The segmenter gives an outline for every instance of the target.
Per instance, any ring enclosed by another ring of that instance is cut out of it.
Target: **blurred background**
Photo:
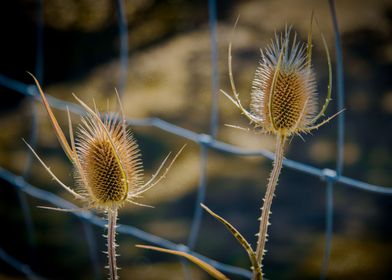
[[[33,83],[26,71],[35,72],[41,67],[40,79],[46,93],[73,103],[72,91],[91,106],[93,98],[101,110],[105,110],[107,102],[115,109],[115,87],[119,87],[120,78],[118,16],[116,1],[104,0],[17,0],[0,2],[0,31],[1,37],[0,74],[27,84]],[[173,0],[125,0],[124,9],[128,31],[129,56],[123,104],[128,118],[158,117],[198,133],[209,133],[211,104],[211,52],[207,1]],[[373,184],[392,187],[392,93],[391,78],[392,56],[392,2],[385,0],[367,1],[341,0],[335,3],[342,36],[345,70],[346,107],[344,175]],[[10,255],[29,266],[38,274],[49,279],[106,279],[106,265],[104,229],[93,227],[93,234],[97,241],[98,274],[93,272],[82,222],[70,214],[36,208],[45,202],[27,197],[34,228],[34,236],[28,236],[18,195],[15,187],[0,179],[1,248]],[[287,0],[221,1],[217,2],[218,75],[219,88],[229,90],[227,70],[227,48],[231,38],[233,43],[233,72],[244,104],[249,104],[251,84],[261,51],[286,24],[292,24],[301,39],[306,40],[311,11],[314,10],[334,58],[334,39],[331,18],[327,1]],[[265,272],[269,279],[318,279],[323,259],[325,238],[325,183],[318,178],[284,168],[273,204],[267,254],[264,262]],[[120,210],[120,223],[134,226],[177,243],[186,243],[191,225],[200,172],[199,145],[154,128],[134,126],[133,131],[142,151],[146,179],[152,174],[169,151],[177,151],[184,143],[189,144],[166,178],[139,201],[153,206],[153,209],[129,205]],[[391,279],[392,246],[391,197],[335,185],[334,231],[328,279]],[[27,174],[28,150],[21,139],[30,139],[34,109],[37,113],[37,151],[57,175],[68,185],[73,185],[72,169],[61,149],[41,104],[33,101],[17,92],[0,86],[0,166],[18,175],[24,174],[31,184],[73,201],[50,177],[35,159]],[[237,227],[250,243],[255,244],[260,205],[271,166],[271,161],[260,157],[242,157],[227,155],[210,150],[208,154],[206,204]],[[129,236],[118,235],[120,279],[184,279],[182,266],[178,258],[135,248],[134,244],[145,243]],[[321,168],[335,168],[337,120],[333,120],[311,135],[293,138],[286,152],[288,158]],[[246,254],[224,227],[211,217],[204,214],[195,251],[219,261],[248,269],[250,265]],[[234,129],[223,125],[231,124],[249,127],[247,120],[220,94],[218,139],[244,148],[275,150],[273,137]],[[320,38],[316,31],[314,42],[314,65],[316,70],[320,100],[324,100],[327,82],[327,65]],[[0,279],[24,279],[23,275],[0,260]],[[207,274],[191,265],[192,279],[209,279]],[[37,23],[41,18],[43,23],[43,41],[37,41]],[[56,110],[55,114],[66,129],[66,112]],[[237,15],[241,16],[235,35],[231,36]],[[327,113],[336,113],[336,103],[333,99]],[[78,124],[79,116],[73,115],[74,124]]]

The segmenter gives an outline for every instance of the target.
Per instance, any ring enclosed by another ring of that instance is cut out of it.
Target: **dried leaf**
[[[262,279],[262,275],[260,266],[257,261],[255,253],[251,246],[237,229],[227,221],[225,219],[218,215],[206,206],[203,204],[200,206],[204,209],[215,218],[225,225],[230,231],[240,244],[241,244],[248,254],[249,257],[252,265],[252,269],[256,272],[257,278],[255,279]]]
[[[229,278],[227,277],[219,271],[209,264],[188,253],[180,251],[172,250],[153,246],[141,245],[136,245],[136,247],[146,249],[162,252],[175,255],[184,257],[190,261],[197,265],[204,270],[210,275],[216,279],[221,280],[228,280]]]

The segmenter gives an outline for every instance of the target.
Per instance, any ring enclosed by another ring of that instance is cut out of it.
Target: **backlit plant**
[[[158,176],[170,155],[166,157],[156,172],[149,181],[143,184],[143,169],[140,151],[136,142],[127,126],[120,99],[117,95],[121,111],[120,122],[115,115],[102,116],[97,109],[93,110],[82,101],[74,95],[76,99],[86,111],[86,116],[82,118],[75,137],[74,135],[69,110],[68,114],[70,145],[55,117],[37,80],[33,77],[38,89],[56,135],[65,153],[73,165],[76,188],[71,188],[61,182],[31,147],[26,143],[40,162],[50,174],[63,188],[85,204],[85,208],[95,209],[106,213],[108,222],[107,247],[109,279],[113,280],[118,279],[116,260],[116,246],[115,239],[118,210],[127,202],[145,206],[135,201],[145,192],[154,186],[165,177],[171,166],[182,150],[180,150],[160,176]],[[44,207],[55,210],[68,211],[73,210]]]
[[[222,90],[220,91],[246,116],[256,129],[276,137],[276,143],[275,156],[265,195],[262,203],[259,230],[257,234],[257,245],[255,250],[235,227],[223,218],[204,205],[201,205],[206,211],[226,226],[246,251],[249,257],[254,280],[263,280],[263,258],[266,252],[265,245],[267,241],[270,211],[275,191],[282,166],[284,154],[284,149],[290,137],[304,133],[309,133],[325,124],[335,117],[338,113],[318,123],[318,121],[325,113],[331,99],[332,73],[329,51],[323,33],[321,37],[327,58],[329,79],[326,99],[320,111],[317,114],[317,95],[315,74],[312,64],[312,30],[313,16],[312,14],[307,44],[299,41],[295,32],[292,36],[291,27],[286,27],[285,32],[275,35],[275,39],[265,50],[261,50],[261,60],[256,72],[252,85],[250,111],[246,110],[241,103],[234,81],[232,67],[231,43],[229,44],[228,59],[229,77],[233,96]],[[140,246],[150,249],[184,256],[184,252],[172,251],[150,246]],[[211,267],[193,261],[207,271]],[[227,279],[227,276],[215,274],[216,279]]]
[[[261,61],[256,71],[252,86],[250,112],[242,106],[233,78],[232,69],[231,42],[228,55],[229,75],[233,96],[223,91],[222,92],[250,121],[258,129],[265,133],[271,134],[276,137],[276,143],[275,156],[265,195],[262,203],[259,229],[256,250],[252,249],[239,232],[226,221],[204,206],[211,214],[217,217],[231,230],[247,251],[252,264],[253,279],[263,279],[262,263],[265,252],[265,244],[267,240],[267,229],[270,224],[269,219],[272,202],[282,166],[285,147],[290,137],[304,133],[308,133],[322,126],[336,116],[336,114],[318,123],[319,118],[323,117],[331,99],[332,73],[329,53],[325,38],[321,35],[327,58],[329,79],[326,100],[321,110],[317,113],[317,94],[315,74],[312,64],[312,27],[309,31],[307,44],[298,41],[297,34],[291,35],[291,27],[286,27],[285,33],[275,34],[275,39],[265,50],[261,50]],[[311,21],[311,28],[313,20],[313,15]]]

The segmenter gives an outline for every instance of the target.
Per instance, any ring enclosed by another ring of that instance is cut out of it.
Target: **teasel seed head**
[[[92,207],[101,208],[118,208],[134,193],[138,191],[142,185],[142,177],[143,169],[140,157],[140,152],[136,142],[129,130],[124,130],[122,124],[116,121],[116,116],[107,116],[103,123],[106,128],[106,132],[102,125],[97,124],[93,116],[83,118],[76,134],[76,151],[78,155],[80,163],[80,168],[75,168],[75,171],[80,193],[85,193]]]
[[[171,154],[167,155],[157,170],[147,182],[143,183],[143,170],[140,151],[136,142],[131,133],[127,128],[124,112],[120,98],[117,92],[121,115],[109,114],[102,116],[97,109],[93,110],[74,94],[75,98],[86,111],[86,116],[82,120],[74,137],[70,114],[67,107],[70,142],[69,143],[54,114],[36,78],[29,73],[33,77],[56,135],[65,153],[73,165],[77,187],[75,190],[61,182],[30,145],[26,143],[32,152],[55,181],[76,198],[85,202],[88,208],[93,208],[107,212],[116,212],[126,201],[141,206],[148,206],[135,201],[144,193],[160,182],[167,174],[173,164],[185,147],[185,145],[180,149],[162,173],[161,172]],[[68,209],[56,209],[45,207],[49,209],[65,211]]]
[[[341,111],[317,123],[320,118],[325,116],[326,110],[331,100],[332,78],[332,66],[327,44],[324,35],[320,32],[328,63],[328,85],[326,98],[321,110],[317,113],[317,95],[315,74],[312,65],[312,26],[314,19],[312,12],[307,43],[297,41],[297,35],[290,36],[292,27],[286,27],[285,32],[275,37],[265,51],[261,51],[261,60],[256,72],[252,85],[250,110],[245,109],[241,102],[234,80],[232,69],[232,43],[229,44],[228,55],[228,68],[230,83],[233,96],[222,90],[221,91],[255,126],[263,132],[270,133],[280,137],[286,138],[293,135],[298,135],[317,129],[338,115]],[[230,127],[244,129],[237,126]]]
[[[307,48],[305,44],[296,41],[296,34],[294,34],[293,43],[290,42],[290,28],[286,29],[285,33],[275,37],[275,41],[270,46],[266,48],[265,52],[261,51],[262,58],[258,67],[252,84],[250,112],[261,121],[257,124],[266,132],[288,136],[305,131],[307,127],[311,126],[317,110],[317,97],[315,75],[310,63],[306,60]]]

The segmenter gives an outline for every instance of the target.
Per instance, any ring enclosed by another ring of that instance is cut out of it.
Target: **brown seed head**
[[[76,172],[80,189],[85,193],[93,207],[103,208],[103,209],[120,207],[133,192],[137,192],[142,182],[142,165],[140,159],[140,153],[136,143],[129,131],[125,131],[123,126],[120,123],[116,122],[114,117],[107,117],[103,123],[106,127],[106,131],[101,125],[96,123],[96,119],[91,116],[82,119],[82,123],[79,127],[76,140],[76,149],[80,163],[80,168],[76,168]]]
[[[316,85],[314,72],[306,58],[306,46],[302,43],[296,42],[296,35],[294,35],[293,42],[290,42],[290,29],[286,29],[285,34],[277,35],[275,41],[267,48],[265,52],[261,52],[262,58],[259,66],[256,72],[252,87],[251,98],[251,112],[256,118],[261,120],[257,125],[261,127],[264,131],[287,136],[304,131],[311,125],[317,109],[316,98]]]
[[[184,145],[159,177],[157,177],[171,154],[166,157],[157,170],[146,183],[142,183],[143,169],[139,150],[135,140],[126,126],[126,121],[120,97],[117,93],[121,114],[121,118],[117,118],[113,115],[107,115],[104,121],[97,109],[93,110],[75,95],[73,96],[87,112],[87,116],[83,118],[76,135],[76,143],[74,137],[70,113],[67,107],[70,142],[69,144],[53,112],[37,79],[31,74],[36,84],[44,105],[57,137],[64,151],[74,166],[78,190],[76,191],[61,182],[37,154],[32,147],[26,144],[48,172],[62,187],[76,198],[88,202],[88,206],[109,212],[114,214],[126,201],[143,206],[148,206],[133,201],[160,182],[167,174],[170,168],[185,147]]]

